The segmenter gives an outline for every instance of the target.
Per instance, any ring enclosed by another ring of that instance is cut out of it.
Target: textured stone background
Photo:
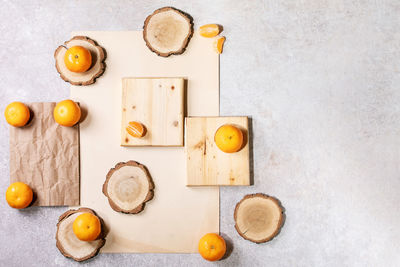
[[[4,110],[6,104],[12,101],[59,101],[69,96],[69,85],[60,79],[54,68],[53,53],[56,47],[70,36],[72,30],[136,30],[141,28],[145,16],[157,8],[168,5],[183,9],[194,17],[196,25],[217,22],[225,26],[226,44],[221,60],[221,115],[248,115],[252,117],[254,136],[254,187],[221,188],[221,231],[234,245],[230,258],[210,265],[197,255],[133,254],[101,255],[85,264],[99,266],[199,266],[203,265],[224,266],[398,266],[400,262],[400,74],[400,2],[395,0],[348,1],[332,0],[274,1],[218,1],[214,0],[190,1],[132,1],[20,0],[8,1],[0,0],[0,109]],[[31,208],[25,211],[13,210],[7,206],[4,196],[9,181],[8,158],[8,127],[1,117],[0,156],[0,266],[69,266],[75,264],[59,253],[55,246],[55,226],[58,217],[67,208]],[[262,192],[278,197],[286,208],[287,220],[279,236],[269,243],[257,245],[241,239],[234,229],[233,213],[234,205],[245,193]]]

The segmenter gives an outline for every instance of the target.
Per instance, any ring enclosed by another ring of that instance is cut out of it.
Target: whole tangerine
[[[219,235],[214,233],[208,233],[201,238],[198,245],[198,249],[201,256],[205,259],[209,261],[217,261],[219,260],[225,255],[226,251],[226,243],[224,239]]]
[[[56,122],[61,125],[64,126],[70,127],[74,125],[79,122],[81,115],[81,110],[79,106],[76,102],[73,101],[68,99],[69,100],[64,100],[58,103],[54,109],[53,115]]]
[[[222,151],[228,153],[232,153],[236,152],[240,150],[243,144],[243,134],[241,130],[237,127],[232,125],[226,124],[217,129],[214,138],[214,140],[218,148]]]
[[[7,202],[12,208],[21,209],[25,208],[29,206],[33,199],[33,194],[32,190],[29,186],[24,183],[20,182],[13,182],[8,188],[6,192],[6,198]]]
[[[66,66],[69,71],[80,73],[85,72],[91,67],[92,61],[92,57],[90,51],[84,47],[80,46],[73,46],[68,49],[65,54],[64,59],[65,66]]]
[[[17,127],[21,127],[25,125],[26,125],[29,120],[30,116],[30,112],[28,107],[24,104],[20,102],[11,102],[6,108],[4,114],[7,122],[11,125]]]
[[[95,215],[91,213],[86,212],[81,214],[74,220],[73,225],[73,231],[77,238],[81,240],[82,241],[91,241],[96,240],[96,238],[100,235],[101,231],[101,224],[99,218]]]

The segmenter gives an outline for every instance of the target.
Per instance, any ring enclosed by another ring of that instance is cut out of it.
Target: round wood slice
[[[59,218],[57,225],[56,241],[56,246],[65,257],[71,258],[78,262],[87,260],[97,255],[101,247],[105,244],[104,231],[103,223],[101,218],[92,210],[88,208],[80,208],[77,210],[69,210],[62,214]],[[76,236],[73,231],[73,223],[76,218],[83,213],[91,213],[99,217],[99,218],[102,223],[102,232],[96,240],[88,242],[79,240]]]
[[[147,17],[144,23],[143,37],[149,49],[158,55],[163,57],[167,57],[171,55],[175,55],[182,54],[185,50],[193,34],[193,22],[191,17],[185,13],[172,7],[164,7],[154,11],[152,14]]]
[[[70,40],[65,42],[65,44],[57,48],[54,55],[56,63],[56,68],[59,73],[61,78],[65,81],[70,83],[73,85],[89,85],[94,83],[96,79],[104,73],[105,69],[105,51],[101,46],[97,45],[95,41],[85,36],[75,36]],[[72,72],[65,66],[64,59],[65,54],[68,49],[74,46],[81,46],[87,48],[90,52],[92,56],[92,66],[86,72],[80,73]]]
[[[119,163],[107,173],[105,182],[103,185],[103,193],[108,199],[111,208],[118,212],[133,214],[141,212],[145,208],[145,203],[153,198],[154,194],[154,184],[150,175],[146,167],[138,162],[132,161]]]
[[[279,232],[284,220],[284,211],[279,202],[276,198],[260,193],[247,195],[236,205],[234,213],[235,225],[236,230],[243,238],[256,243],[261,243],[266,242],[274,238]]]

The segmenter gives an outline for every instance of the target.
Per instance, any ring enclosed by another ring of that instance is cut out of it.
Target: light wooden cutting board
[[[186,129],[185,134],[187,165],[187,186],[203,186],[222,185],[226,186],[243,185],[250,185],[248,128],[248,117],[190,117],[186,119]],[[243,132],[244,143],[242,147],[238,152],[232,153],[226,153],[222,151],[215,145],[214,136],[219,127],[227,124],[233,125],[239,128]]]
[[[158,57],[147,48],[142,38],[142,32],[136,32],[76,32],[72,35],[86,35],[95,40],[107,50],[106,72],[92,85],[85,87],[71,86],[71,97],[88,110],[87,116],[80,126],[81,158],[81,205],[94,209],[104,220],[110,231],[102,252],[135,252],[192,253],[197,252],[198,241],[206,232],[219,232],[219,188],[187,188],[184,147],[120,147],[122,77],[184,77],[188,79],[187,112],[189,116],[219,116],[219,56],[213,51],[213,40],[200,37],[195,33],[186,51],[183,55],[166,58]],[[111,209],[106,198],[101,191],[107,173],[117,162],[135,160],[147,166],[155,184],[155,196],[146,206],[145,210],[136,216],[118,213]]]
[[[129,77],[123,78],[122,85],[122,105],[121,110],[122,114],[121,135],[121,146],[183,146],[184,104],[184,86],[185,82],[183,78],[134,78]],[[129,121],[137,121],[144,125],[146,129],[146,134],[140,138],[134,138],[126,131]]]

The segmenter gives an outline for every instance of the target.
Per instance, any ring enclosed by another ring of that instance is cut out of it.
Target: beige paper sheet
[[[40,206],[58,206],[79,205],[79,126],[69,127],[64,127],[57,124],[53,118],[53,110],[56,103],[32,103],[27,104],[33,114],[30,123],[22,128],[10,127],[10,182],[22,181],[31,187],[35,194],[36,199],[33,205]]]
[[[87,117],[80,126],[81,150],[81,206],[93,208],[104,220],[110,230],[102,252],[191,253],[197,252],[198,241],[206,232],[219,232],[219,187],[201,188],[186,188],[186,173],[184,147],[120,147],[122,77],[184,77],[188,78],[187,106],[188,116],[219,116],[219,57],[213,50],[213,40],[200,37],[195,33],[186,51],[183,55],[166,58],[159,57],[147,48],[142,38],[142,32],[131,32],[76,32],[71,35],[86,35],[95,40],[107,50],[106,72],[92,85],[84,87],[71,86],[71,97],[80,102],[88,111]],[[155,197],[146,206],[145,210],[137,215],[130,215],[118,213],[111,209],[106,198],[101,191],[107,173],[116,163],[135,160],[147,166],[155,184]]]

